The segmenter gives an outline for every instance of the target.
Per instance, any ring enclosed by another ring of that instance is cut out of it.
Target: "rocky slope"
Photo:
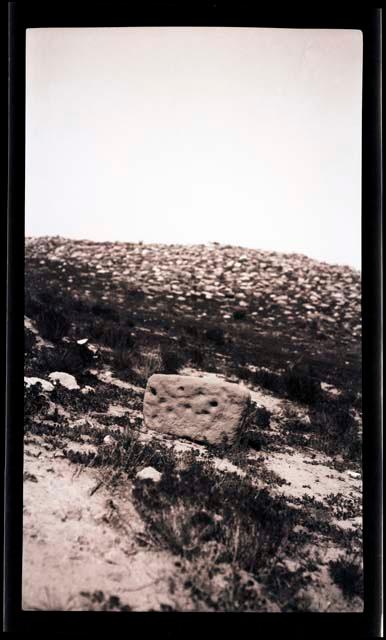
[[[25,484],[23,600],[26,608],[137,610],[238,610],[277,611],[310,610],[361,611],[361,357],[360,274],[347,267],[332,266],[297,255],[287,255],[221,245],[175,246],[90,242],[48,237],[26,239],[25,370]],[[144,429],[141,404],[147,378],[155,372],[209,375],[247,386],[253,399],[245,438],[229,450],[161,436]],[[159,471],[161,482],[143,481],[137,473],[149,466]],[[73,375],[72,389],[67,388],[69,379],[52,373]],[[29,378],[40,378],[44,387]]]

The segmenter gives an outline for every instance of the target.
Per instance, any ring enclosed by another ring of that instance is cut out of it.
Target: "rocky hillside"
[[[49,237],[25,239],[25,490],[23,600],[25,608],[126,610],[355,611],[362,609],[361,524],[361,275],[348,267],[333,266],[298,256],[216,245],[178,246],[88,242]],[[154,372],[212,376],[246,386],[253,396],[245,433],[234,447],[207,446],[150,432],[143,426],[142,405],[147,378]]]

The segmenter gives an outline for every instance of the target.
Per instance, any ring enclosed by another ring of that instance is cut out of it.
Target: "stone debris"
[[[78,389],[80,388],[77,383],[76,379],[73,375],[63,372],[51,372],[48,377],[56,384],[57,382],[68,389]]]
[[[127,286],[148,296],[151,290],[154,312],[168,299],[175,315],[183,314],[190,310],[196,301],[210,305],[221,302],[221,313],[231,316],[240,306],[260,331],[275,330],[297,333],[299,322],[313,327],[315,335],[348,344],[356,344],[361,335],[361,274],[349,266],[333,265],[318,261],[299,254],[288,254],[222,245],[177,245],[147,244],[145,249],[139,244],[132,243],[79,241],[58,237],[26,238],[26,249],[29,259],[44,259],[47,267],[55,261],[55,268],[65,273],[71,264],[86,277],[83,285],[79,282],[81,296],[87,298],[90,293],[85,284],[92,273],[96,273],[102,296],[110,296],[113,290],[116,303],[125,301]],[[73,286],[70,282],[66,287],[72,292]],[[162,293],[162,302],[157,298]]]
[[[250,393],[245,387],[209,377],[198,378],[190,376],[155,374],[149,378],[144,398],[144,421],[147,428],[179,437],[184,437],[199,442],[214,444],[226,443],[231,444],[235,441],[243,422],[244,416],[250,401]]]
[[[146,467],[140,471],[136,474],[136,478],[140,480],[150,480],[156,483],[157,483],[161,480],[162,474],[154,468],[150,466]]]

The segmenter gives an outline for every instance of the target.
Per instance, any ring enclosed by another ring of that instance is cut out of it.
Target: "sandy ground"
[[[115,494],[107,493],[103,485],[98,487],[100,479],[94,470],[73,465],[65,459],[54,454],[55,450],[43,449],[37,437],[35,443],[26,445],[25,453],[23,568],[23,609],[80,610],[90,607],[90,598],[82,597],[81,592],[94,593],[99,590],[108,596],[118,596],[122,605],[128,605],[134,610],[159,610],[161,605],[178,606],[189,609],[189,602],[182,590],[171,595],[170,582],[180,583],[174,558],[166,552],[150,550],[140,545],[147,542],[142,522],[134,508],[130,497],[131,485],[128,480],[126,491]]]

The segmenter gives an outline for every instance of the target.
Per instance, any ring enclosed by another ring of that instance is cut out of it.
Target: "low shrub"
[[[358,555],[350,553],[349,554],[329,563],[329,571],[334,581],[342,590],[345,596],[349,598],[352,598],[356,596],[363,598],[363,571],[361,562]]]
[[[208,328],[205,332],[205,336],[208,340],[212,342],[217,346],[223,346],[225,343],[225,338],[224,331],[222,328],[218,327],[210,327],[212,328]]]
[[[256,406],[254,410],[254,422],[257,426],[262,428],[263,429],[269,429],[270,427],[270,423],[271,413],[264,407],[260,407]]]
[[[33,295],[27,290],[24,297],[24,313],[27,317],[35,319],[40,312],[42,311],[43,307],[42,303],[38,299],[35,295]]]
[[[134,492],[138,508],[142,513],[158,540],[165,544],[175,552],[190,558],[200,553],[202,542],[213,540],[223,546],[222,562],[236,562],[241,568],[256,574],[269,563],[287,538],[288,529],[291,525],[293,513],[282,498],[272,498],[266,490],[259,490],[246,480],[241,481],[239,476],[234,474],[218,475],[210,464],[193,461],[189,466],[178,472],[172,469],[164,473],[157,487],[137,483]],[[217,514],[218,518],[213,518],[213,514]]]
[[[203,350],[199,347],[195,347],[195,348],[190,349],[189,354],[190,360],[193,366],[198,366],[196,367],[200,368],[204,365],[205,359],[205,354]]]
[[[96,303],[91,306],[91,311],[95,316],[100,317],[106,320],[109,320],[115,322],[119,322],[119,314],[115,308],[107,304]]]
[[[49,403],[43,392],[42,386],[39,382],[28,387],[25,383],[24,386],[24,421],[26,426],[37,417],[41,418],[48,414],[49,407]]]
[[[183,354],[172,351],[167,349],[163,349],[161,354],[162,360],[162,367],[163,373],[168,374],[178,374],[179,370],[185,363],[185,359]]]
[[[34,333],[30,330],[25,328],[24,333],[24,353],[31,353],[33,350],[36,344],[36,337]]]
[[[131,350],[135,342],[133,337],[130,332],[129,327],[118,325],[110,321],[102,320],[98,320],[90,325],[90,337],[96,340],[97,342],[114,350]]]
[[[284,376],[284,382],[287,393],[290,398],[299,402],[313,405],[321,398],[321,389],[320,382],[313,374],[312,368],[308,365],[295,365],[287,370]]]
[[[88,349],[86,345],[79,345],[76,343],[65,343],[54,349],[47,349],[43,352],[42,357],[46,369],[51,372],[54,371],[60,371],[76,375],[84,372],[94,364],[94,353]]]
[[[359,462],[361,458],[362,447],[358,431],[358,427],[350,407],[346,403],[341,403],[338,398],[335,402],[322,402],[310,413],[311,423],[311,428],[315,435],[310,443],[317,448],[321,448],[329,455],[334,455],[338,453],[347,457],[348,459]]]
[[[40,334],[43,338],[56,343],[69,334],[71,325],[67,317],[62,312],[58,311],[53,308],[48,307],[46,308],[41,308],[36,317],[37,326]]]

